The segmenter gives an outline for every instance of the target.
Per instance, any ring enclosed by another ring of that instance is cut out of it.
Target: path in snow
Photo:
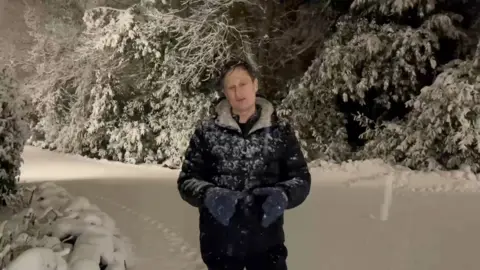
[[[480,193],[415,193],[407,189],[394,192],[388,221],[378,220],[384,198],[384,189],[376,187],[345,187],[338,185],[315,184],[307,202],[299,208],[286,212],[287,244],[290,250],[289,267],[294,270],[424,270],[478,269],[480,265],[478,229],[480,225]],[[189,269],[204,269],[198,256],[198,213],[179,198],[176,188],[174,174],[168,173],[167,178],[160,173],[152,176],[152,171],[125,166],[111,165],[104,162],[84,161],[76,157],[47,153],[40,154],[39,150],[27,148],[22,174],[23,180],[40,180],[44,177],[51,177],[57,167],[65,181],[57,182],[76,195],[84,195],[96,203],[116,220],[124,233],[132,238],[138,258],[138,269],[146,270]],[[57,163],[47,162],[44,156],[57,157]],[[82,175],[81,180],[74,175]]]

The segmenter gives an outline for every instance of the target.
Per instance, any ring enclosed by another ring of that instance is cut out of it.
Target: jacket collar
[[[274,109],[273,105],[269,101],[262,97],[256,96],[256,104],[262,109],[258,110],[259,115],[258,119],[251,129],[248,134],[250,134],[258,130],[263,128],[267,128],[272,126],[272,117],[274,113]],[[223,98],[217,105],[215,110],[217,114],[216,124],[223,127],[235,130],[241,133],[241,130],[237,122],[231,112],[231,106],[227,100]]]

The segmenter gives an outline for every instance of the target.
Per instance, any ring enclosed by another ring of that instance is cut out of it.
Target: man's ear
[[[258,90],[258,80],[256,77],[253,82],[254,84],[255,91],[257,94]]]

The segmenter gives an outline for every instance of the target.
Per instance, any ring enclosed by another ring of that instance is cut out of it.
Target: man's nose
[[[243,96],[240,92],[238,87],[236,87],[234,93],[235,93],[235,97],[236,99],[240,99],[244,97]]]

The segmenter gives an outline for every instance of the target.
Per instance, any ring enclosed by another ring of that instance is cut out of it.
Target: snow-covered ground
[[[109,215],[101,211],[96,205],[92,205],[87,198],[71,196],[65,189],[52,182],[46,182],[39,185],[24,187],[20,189],[16,196],[10,197],[6,200],[8,208],[15,211],[8,218],[4,217],[0,226],[1,250],[0,254],[2,269],[9,270],[47,270],[51,269],[62,270],[100,269],[100,266],[104,266],[106,270],[121,270],[132,269],[134,264],[133,255],[128,239],[122,235]]]
[[[431,269],[440,270],[463,269],[461,270],[478,269],[480,262],[477,252],[480,248],[480,238],[476,237],[480,223],[480,215],[478,209],[480,198],[478,177],[465,168],[461,171],[421,173],[387,165],[377,160],[339,164],[324,163],[311,169],[314,185],[309,199],[299,208],[286,212],[287,244],[290,250],[289,263],[290,269],[315,270],[378,270]],[[198,251],[198,212],[179,199],[175,180],[179,172],[155,166],[143,165],[139,166],[92,160],[81,157],[50,152],[27,146],[24,155],[25,163],[22,168],[22,182],[54,180],[74,194],[85,196],[116,220],[119,228],[131,238],[136,247],[138,269],[202,269]]]
[[[135,177],[148,178],[176,177],[178,173],[176,171],[158,166],[150,165],[136,165],[110,161],[89,159],[78,155],[64,154],[45,150],[30,146],[26,146],[23,155],[25,161],[21,169],[21,182],[30,182],[64,180],[74,180],[108,178],[123,178],[130,179]]]
[[[413,191],[444,192],[449,191],[472,192],[480,191],[480,175],[473,174],[467,166],[461,170],[451,171],[420,172],[410,170],[404,167],[389,165],[380,160],[368,160],[364,161],[356,161],[339,164],[317,161],[310,163],[313,180],[313,184],[319,184],[347,186],[382,187],[389,181],[393,180],[393,186],[398,189],[407,189]],[[178,176],[179,171],[165,168],[160,166],[149,164],[136,165],[102,160],[91,159],[77,155],[65,154],[43,150],[32,146],[26,146],[23,157],[26,161],[22,167],[21,182],[35,182],[40,181],[96,179],[102,178],[109,179],[128,179],[137,178],[156,180],[171,180]]]

